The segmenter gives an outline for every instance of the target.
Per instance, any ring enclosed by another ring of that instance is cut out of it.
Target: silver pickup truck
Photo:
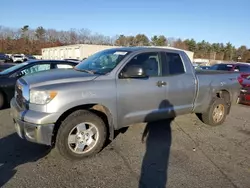
[[[129,125],[141,122],[147,122],[174,117],[182,114],[195,113],[204,123],[212,126],[221,125],[230,111],[231,106],[237,99],[240,87],[237,78],[239,73],[229,73],[214,71],[195,71],[190,60],[185,52],[178,50],[148,47],[130,47],[126,48],[117,48],[101,51],[91,56],[78,65],[74,69],[45,71],[21,78],[16,82],[15,96],[11,102],[11,112],[16,130],[20,137],[30,141],[55,147],[63,157],[70,159],[80,159],[97,153],[103,148],[106,140],[114,138],[114,132]]]

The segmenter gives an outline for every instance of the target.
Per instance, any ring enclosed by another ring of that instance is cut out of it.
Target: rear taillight
[[[244,83],[243,82],[243,79],[240,75],[237,79],[240,84]]]
[[[249,77],[250,75],[249,73],[241,73],[240,77],[245,78]]]

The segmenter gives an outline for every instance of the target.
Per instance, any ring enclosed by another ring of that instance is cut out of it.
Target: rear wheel
[[[65,119],[59,129],[56,140],[56,147],[59,151],[61,155],[67,159],[76,160],[91,156],[99,152],[103,147],[106,140],[107,135],[107,131],[106,126],[104,122],[100,117],[93,113],[85,110],[79,110],[74,112]]]
[[[223,124],[225,120],[228,113],[229,107],[226,102],[223,98],[217,98],[213,100],[210,106],[210,107],[207,112],[200,114],[200,118],[203,123],[213,126],[215,126]]]

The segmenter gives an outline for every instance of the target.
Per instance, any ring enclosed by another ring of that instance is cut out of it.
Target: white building
[[[118,46],[100,45],[80,44],[76,44],[74,45],[70,45],[55,47],[47,48],[43,48],[42,51],[42,59],[70,59],[68,58],[83,60],[81,59],[86,58],[91,55],[99,51],[106,49],[115,48],[120,47]],[[186,52],[192,62],[193,62],[193,57],[194,53],[190,51],[188,51],[182,50]],[[176,49],[176,48],[164,46],[160,48]],[[149,47],[154,47],[152,46],[146,46]],[[160,46],[155,46],[158,47]]]
[[[75,44],[76,45],[57,46],[59,47],[43,48],[42,51],[42,59],[69,59],[67,58],[77,59],[82,60],[80,59],[86,58],[91,55],[99,51],[106,49],[114,48],[117,46],[99,45],[80,44]]]

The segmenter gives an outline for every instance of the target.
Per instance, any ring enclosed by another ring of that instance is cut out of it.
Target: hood
[[[37,73],[22,77],[23,78],[19,79],[27,83],[30,87],[30,88],[48,85],[55,84],[59,84],[72,82],[76,82],[87,81],[95,79],[98,76],[96,75],[95,75],[83,72],[77,71],[73,69],[57,69],[53,70],[45,71]]]

